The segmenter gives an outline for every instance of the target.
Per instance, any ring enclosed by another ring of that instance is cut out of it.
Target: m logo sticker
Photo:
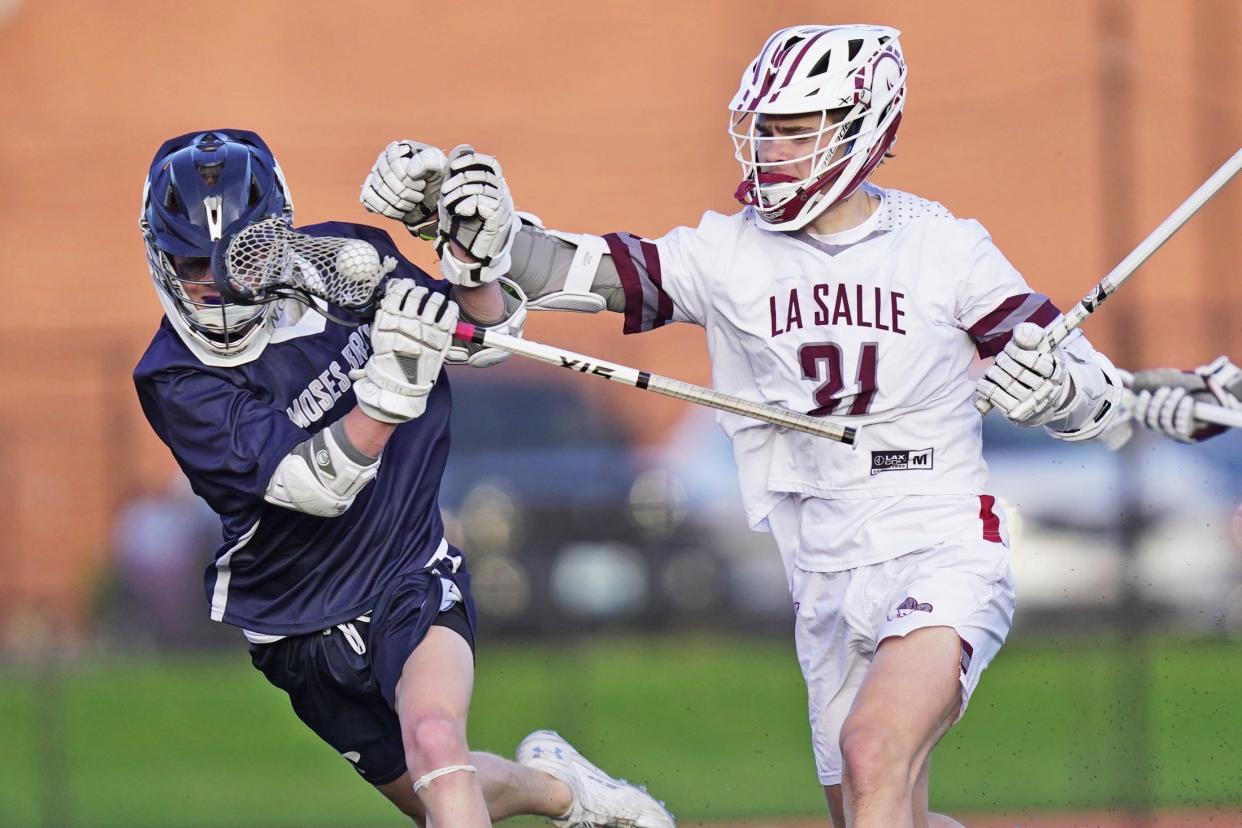
[[[928,448],[917,450],[896,450],[872,451],[870,474],[873,476],[882,472],[906,470],[931,470],[933,466],[933,448]]]

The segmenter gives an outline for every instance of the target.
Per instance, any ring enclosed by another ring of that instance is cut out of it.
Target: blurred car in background
[[[1097,442],[1071,443],[1055,440],[1039,429],[1019,429],[995,415],[984,420],[985,455],[990,469],[988,490],[1003,501],[1008,518],[1018,592],[1018,611],[1024,625],[1078,627],[1111,623],[1123,600],[1127,578],[1147,618],[1177,628],[1207,631],[1242,630],[1242,435],[1232,432],[1199,445],[1186,446],[1139,431],[1128,448],[1118,453]],[[729,563],[730,603],[759,626],[785,623],[788,601],[781,565],[770,536],[749,531],[743,518],[730,445],[709,411],[690,409],[680,429],[648,461],[670,477],[669,489],[684,502],[690,533],[722,555]]]
[[[532,371],[457,371],[452,374],[452,448],[440,493],[448,538],[467,552],[481,615],[491,636],[598,631],[605,628],[662,629],[719,604],[721,568],[710,553],[687,548],[676,502],[665,497],[658,473],[643,473],[640,456],[619,420],[585,396],[574,379],[546,378]]]
[[[1041,429],[1020,429],[994,415],[984,419],[985,454],[990,470],[989,490],[1004,501],[1009,518],[1020,612],[1044,615],[1049,623],[1081,624],[1084,614],[1114,612],[1128,580],[1151,617],[1164,617],[1171,625],[1201,630],[1236,629],[1242,618],[1236,605],[1242,598],[1242,563],[1235,517],[1242,495],[1242,440],[1233,432],[1199,445],[1185,446],[1137,429],[1130,445],[1116,452],[1097,442],[1069,443],[1049,438]]]

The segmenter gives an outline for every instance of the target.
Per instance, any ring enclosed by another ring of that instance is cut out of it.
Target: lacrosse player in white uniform
[[[1043,426],[1056,439],[1088,440],[1104,432],[1116,411],[1122,385],[1115,369],[1077,332],[1050,350],[1040,330],[1058,314],[1051,302],[1030,289],[977,221],[958,219],[940,204],[866,182],[893,144],[906,96],[906,68],[894,29],[881,26],[795,26],[774,33],[744,73],[731,107],[730,131],[745,175],[736,195],[745,207],[731,216],[707,211],[697,228],[680,227],[653,241],[622,232],[599,236],[544,230],[532,216],[515,223],[509,275],[525,289],[533,308],[624,313],[627,334],[685,321],[705,327],[717,390],[860,427],[855,448],[724,413],[717,418],[733,443],[749,523],[774,535],[786,568],[795,611],[795,644],[807,683],[815,759],[835,826],[953,826],[956,821],[928,812],[929,753],[964,711],[982,672],[1005,640],[1015,607],[1004,515],[987,491],[976,396],[989,400],[1007,416],[1030,397],[1036,404],[1017,426]],[[445,206],[456,195],[447,184],[440,206],[439,251],[452,260],[450,243],[466,217]],[[974,355],[997,358],[977,385],[967,376]]]
[[[1150,369],[1136,372],[1131,383],[1135,398],[1132,404],[1133,418],[1151,430],[1177,441],[1185,443],[1200,442],[1224,432],[1226,427],[1205,422],[1194,417],[1193,407],[1196,402],[1206,403],[1242,412],[1242,369],[1223,355],[1189,372],[1176,369]]]

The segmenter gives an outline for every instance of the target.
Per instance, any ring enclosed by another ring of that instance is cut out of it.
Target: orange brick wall
[[[969,0],[948,4],[785,1],[779,4],[709,2],[363,3],[355,7],[323,0],[213,4],[209,15],[193,4],[27,0],[0,18],[0,285],[0,342],[10,367],[0,407],[0,522],[0,628],[33,605],[76,627],[92,581],[106,560],[111,511],[130,491],[162,481],[171,461],[142,423],[127,376],[159,316],[135,227],[142,180],[150,155],[164,138],[196,128],[231,126],[258,130],[276,150],[293,188],[300,221],[368,220],[356,199],[359,183],[379,149],[393,137],[414,137],[447,146],[466,141],[501,157],[520,206],[560,228],[657,234],[710,208],[728,210],[738,174],[724,130],[726,106],[740,72],[773,28],[794,23],[883,19],[902,29],[912,88],[895,159],[878,172],[878,181],[938,199],[960,215],[980,218],[1030,281],[1069,306],[1241,143],[1240,4],[1228,0],[1164,3],[1111,0],[1014,4]],[[1237,318],[1242,188],[1235,184],[1192,221],[1086,330],[1127,364],[1196,364],[1240,343]],[[622,339],[619,320],[542,314],[531,320],[528,335],[700,383],[709,381],[702,336],[691,328]],[[588,390],[623,415],[640,441],[656,442],[683,410],[676,403],[581,379]],[[430,250],[405,237],[399,242],[416,261],[431,266]]]

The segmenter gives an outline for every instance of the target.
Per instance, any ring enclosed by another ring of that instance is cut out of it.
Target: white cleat
[[[559,828],[675,828],[674,818],[664,806],[647,792],[645,787],[629,784],[625,779],[614,779],[589,761],[553,730],[540,730],[530,734],[518,745],[516,757],[518,764],[544,772],[567,785],[572,793],[573,803],[568,813],[552,822]]]

